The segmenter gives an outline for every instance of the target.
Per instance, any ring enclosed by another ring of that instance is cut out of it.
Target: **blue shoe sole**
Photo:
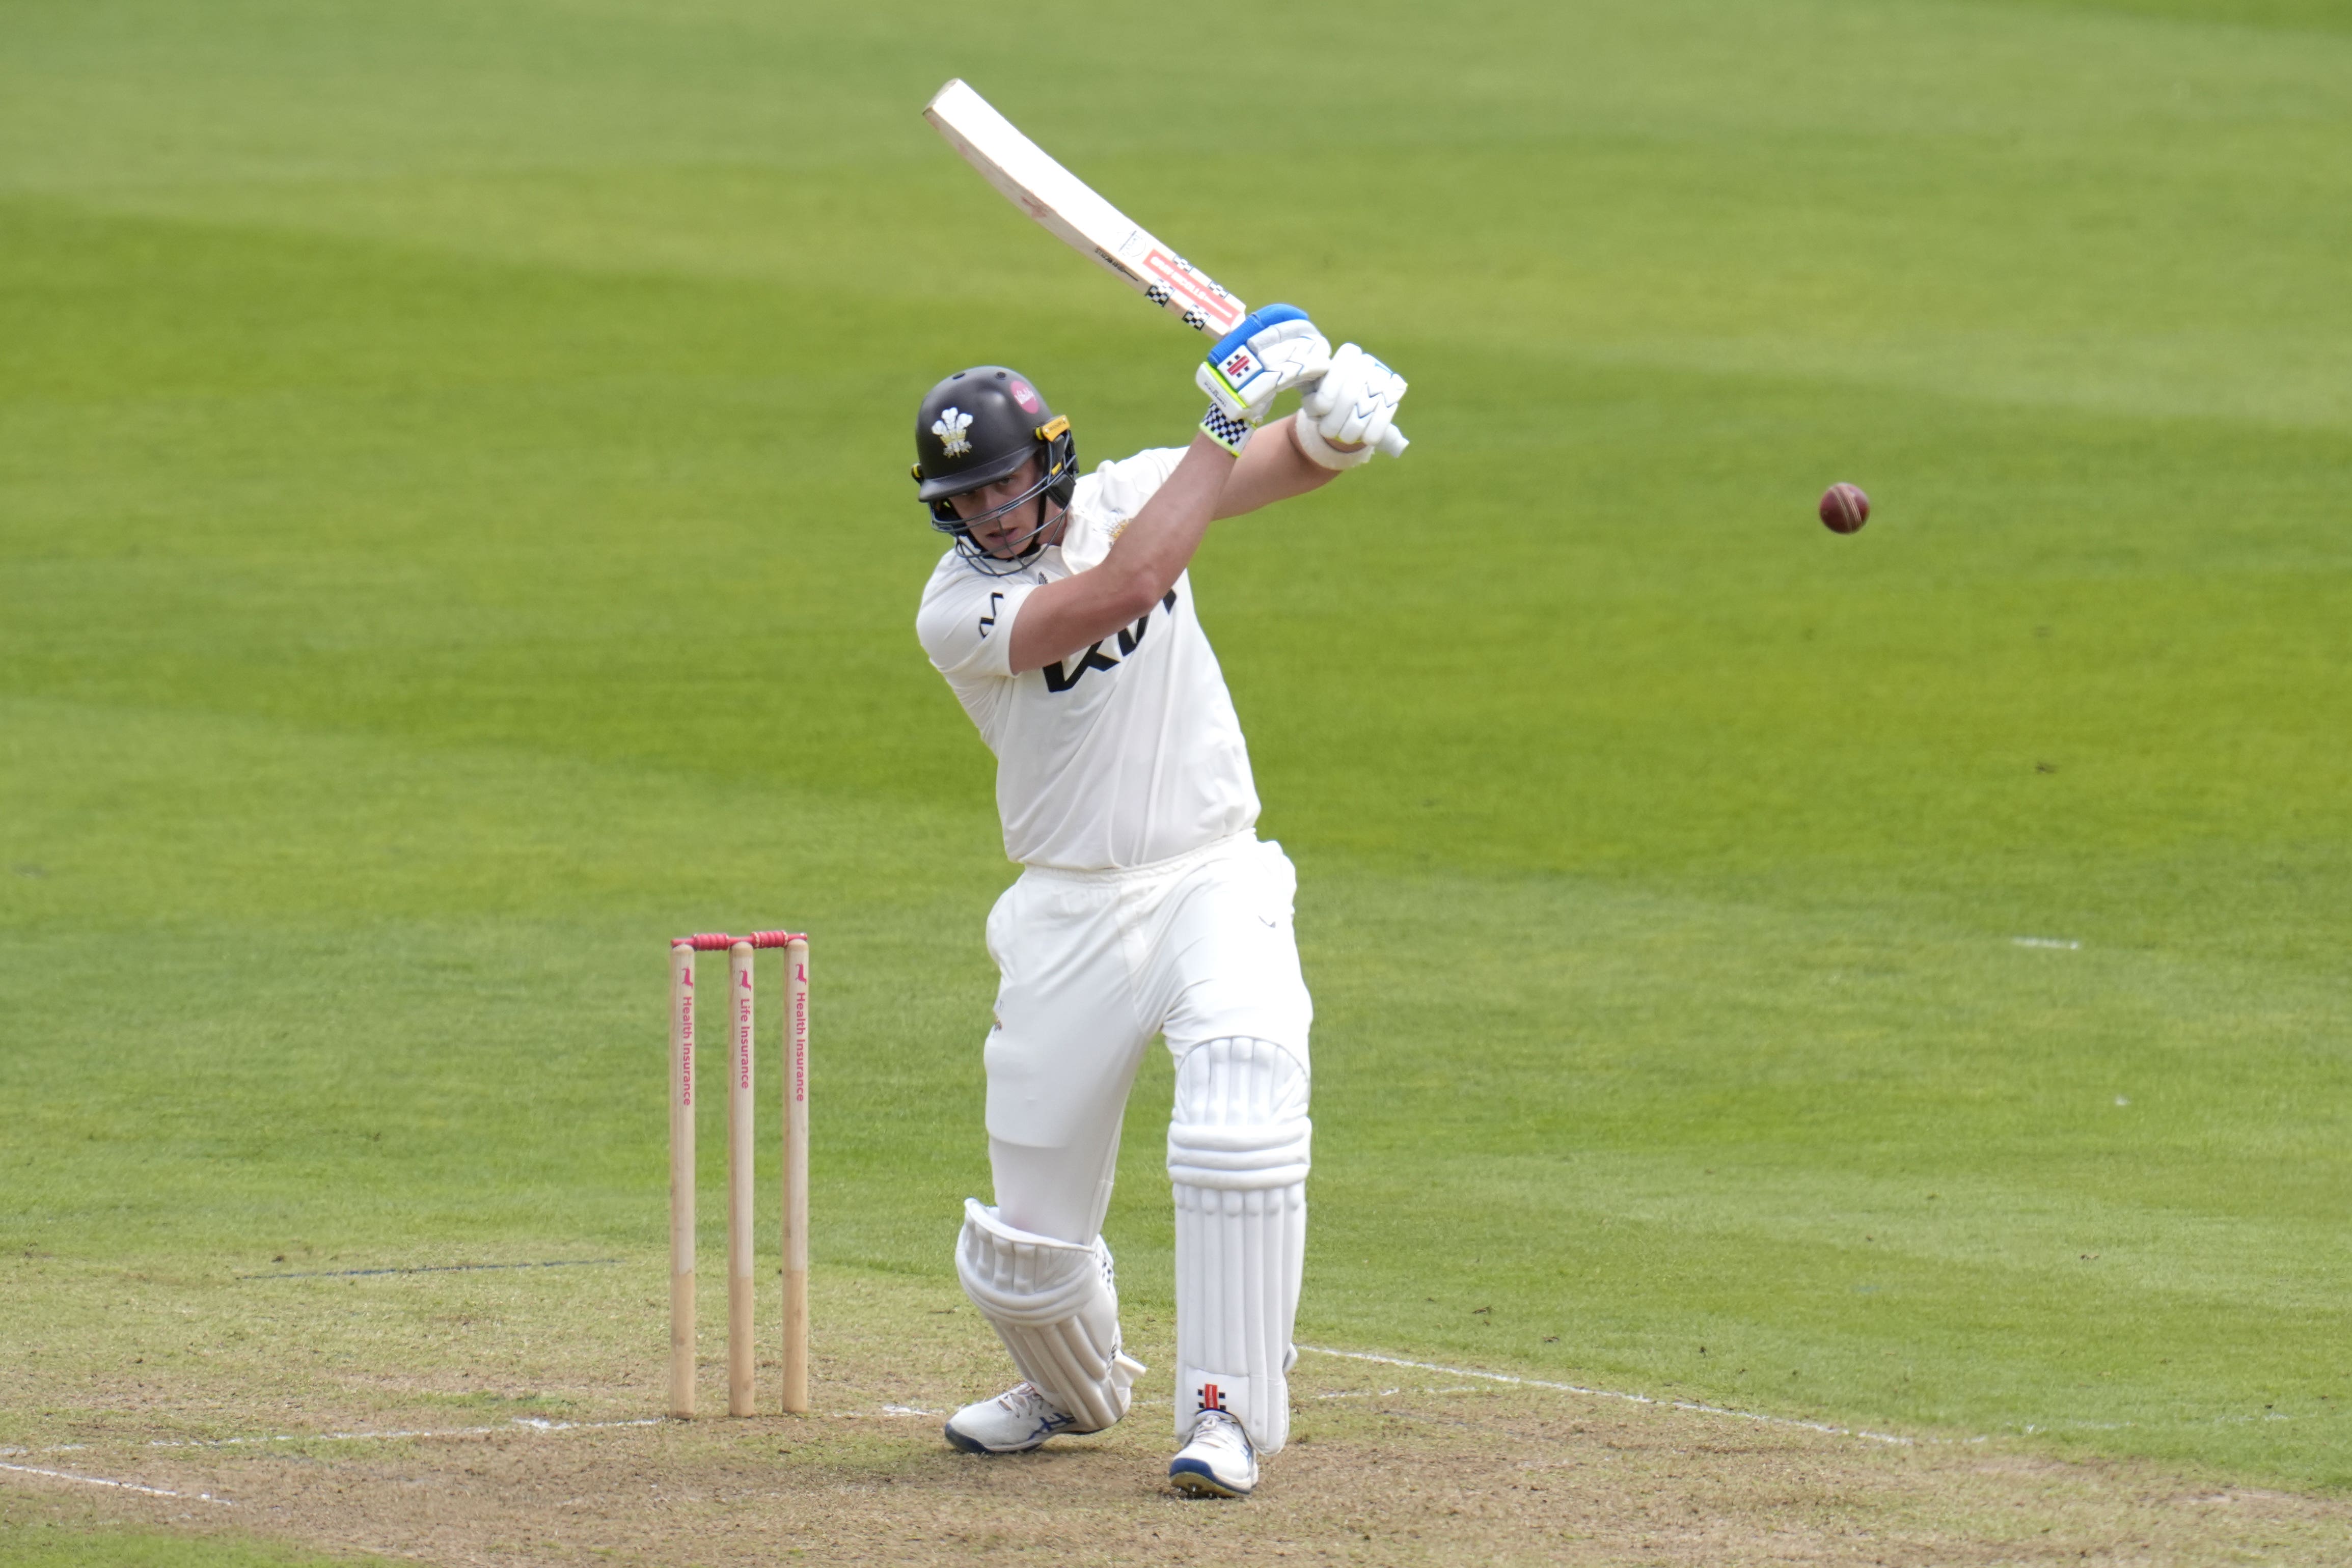
[[[1181,1458],[1171,1462],[1169,1473],[1171,1486],[1191,1495],[1229,1499],[1243,1498],[1249,1495],[1249,1488],[1237,1489],[1219,1479],[1203,1461]]]
[[[1022,1446],[1002,1448],[992,1448],[959,1432],[950,1424],[942,1427],[943,1435],[949,1446],[961,1452],[986,1457],[1001,1457],[1034,1451],[1052,1437],[1059,1434],[1049,1432]]]

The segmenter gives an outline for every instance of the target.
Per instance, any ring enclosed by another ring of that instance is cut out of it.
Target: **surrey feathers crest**
[[[931,427],[931,432],[940,439],[944,455],[950,457],[961,455],[971,450],[971,444],[964,434],[973,423],[973,416],[951,405],[944,410],[940,417]]]

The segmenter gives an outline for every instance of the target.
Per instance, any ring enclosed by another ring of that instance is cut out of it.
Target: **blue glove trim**
[[[1294,305],[1278,303],[1266,306],[1247,315],[1238,325],[1217,342],[1206,357],[1213,364],[1220,361],[1257,334],[1270,327],[1286,321],[1308,319],[1308,313]]]

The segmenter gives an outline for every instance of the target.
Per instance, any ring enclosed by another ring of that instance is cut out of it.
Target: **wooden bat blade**
[[[924,116],[953,148],[1013,204],[1068,245],[1198,331],[1220,339],[1247,316],[1248,307],[1117,209],[1036,145],[960,78],[947,82],[925,107]],[[1410,443],[1392,426],[1381,438],[1380,449],[1392,457],[1401,455]]]
[[[1247,315],[1245,305],[1125,215],[1037,146],[961,78],[949,81],[924,109],[925,119],[1001,193],[1055,235],[1199,331],[1220,338]]]

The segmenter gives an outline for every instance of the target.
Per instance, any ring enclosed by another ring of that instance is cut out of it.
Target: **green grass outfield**
[[[1250,299],[1296,298],[1410,374],[1412,455],[1212,538],[1194,576],[1255,749],[1265,822],[1298,863],[1319,1072],[1307,1340],[1927,1434],[2003,1436],[2299,1488],[2352,1486],[2352,24],[2339,5],[1795,0],[1186,11],[680,3],[46,5],[0,3],[0,1361],[74,1354],[70,1302],[138,1270],[218,1291],[282,1255],[359,1264],[617,1255],[656,1284],[663,1236],[663,937],[774,920],[817,933],[816,1254],[824,1268],[950,1279],[957,1199],[985,1186],[979,1050],[991,987],[980,921],[1004,881],[984,752],[912,639],[914,597],[937,549],[904,480],[908,412],[937,374],[978,359],[1017,362],[1073,417],[1087,460],[1185,438],[1196,343],[1033,228],[940,144],[916,110],[953,73]],[[1163,1059],[1138,1092],[1110,1232],[1131,1300],[1168,1301]],[[1878,503],[1858,538],[1825,534],[1812,499],[1849,477]],[[704,1258],[719,1256],[715,1118]]]

